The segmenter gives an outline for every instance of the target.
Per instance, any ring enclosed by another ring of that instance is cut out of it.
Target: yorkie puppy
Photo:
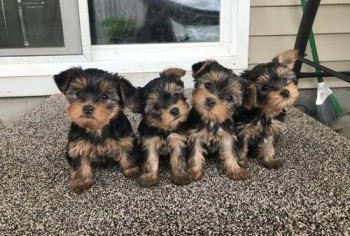
[[[284,120],[286,113],[286,108],[291,107],[296,100],[299,94],[297,86],[297,79],[293,69],[294,64],[298,56],[298,51],[292,49],[280,53],[269,63],[260,64],[249,70],[243,72],[241,76],[247,80],[248,84],[242,108],[235,118],[238,134],[239,157],[241,166],[246,166],[246,159],[247,155],[253,157],[259,157],[263,165],[268,168],[278,168],[282,166],[283,161],[274,157],[275,151],[274,145],[282,131],[284,126]]]
[[[125,89],[128,99],[126,105],[134,111],[142,114],[142,120],[138,128],[143,156],[142,172],[139,181],[142,186],[151,186],[158,183],[158,178],[159,160],[161,156],[170,156],[170,162],[172,174],[172,181],[176,184],[181,185],[189,183],[186,170],[187,166],[186,160],[187,156],[187,139],[185,125],[189,112],[189,106],[184,95],[184,83],[180,78],[185,74],[184,70],[177,68],[170,68],[160,73],[160,77],[151,80],[148,84],[141,88],[133,88]]]
[[[92,165],[99,165],[105,166],[115,162],[119,163],[123,172],[126,177],[137,177],[139,170],[137,159],[134,154],[134,149],[136,140],[129,121],[122,111],[124,102],[121,89],[126,86],[121,85],[130,83],[120,76],[111,74],[105,71],[94,69],[71,68],[54,76],[54,80],[60,91],[64,94],[68,101],[67,112],[71,122],[66,150],[66,157],[71,169],[71,181],[69,188],[75,192],[81,192],[89,188],[93,185],[93,178]]]
[[[202,178],[203,174],[203,167],[206,154],[218,154],[223,164],[224,172],[230,179],[237,180],[243,180],[249,178],[250,172],[246,169],[239,166],[235,148],[236,136],[233,115],[242,104],[243,96],[243,91],[245,84],[244,80],[238,76],[230,69],[225,68],[215,61],[207,60],[208,61],[198,62],[192,66],[193,76],[195,80],[195,87],[192,96],[192,102],[193,106],[188,119],[189,135],[189,144],[190,154],[188,162],[188,172],[192,180],[196,181]]]

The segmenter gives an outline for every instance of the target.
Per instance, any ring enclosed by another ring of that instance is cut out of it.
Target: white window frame
[[[82,55],[58,56],[1,57],[0,60],[0,85],[0,97],[9,96],[30,96],[47,95],[59,92],[53,83],[52,75],[59,73],[61,71],[74,66],[80,66],[84,68],[94,67],[113,72],[117,72],[131,78],[131,82],[137,86],[141,86],[145,84],[148,79],[153,77],[163,69],[169,67],[180,67],[190,71],[193,63],[206,59],[214,59],[223,65],[238,71],[242,71],[248,67],[248,54],[249,20],[250,0],[221,0],[220,31],[220,42],[200,43],[180,43],[113,45],[91,45],[88,9],[87,0],[78,0],[79,17],[81,29]],[[191,86],[191,80],[184,85]]]

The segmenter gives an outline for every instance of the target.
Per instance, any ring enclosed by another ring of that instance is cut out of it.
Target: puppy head
[[[180,78],[185,74],[184,70],[177,68],[172,68],[162,71],[159,77],[152,80],[142,88],[134,89],[134,92],[129,94],[128,99],[126,99],[126,103],[133,111],[142,113],[148,125],[154,127],[167,131],[171,131],[177,128],[179,124],[187,119],[189,112],[189,106],[186,102],[186,99],[184,95],[184,83]]]
[[[245,85],[244,80],[238,76],[231,70],[224,67],[215,61],[207,60],[208,61],[198,62],[192,66],[193,76],[195,80],[195,88],[192,94],[193,106],[195,110],[199,113],[203,121],[210,122],[221,123],[232,116],[237,108],[242,105],[243,93],[242,89]]]
[[[297,86],[297,80],[296,75],[293,70],[294,63],[296,62],[298,55],[298,51],[293,49],[285,51],[278,54],[271,62],[257,65],[253,69],[243,72],[242,77],[248,80],[249,85],[247,87],[244,99],[244,106],[248,109],[255,107],[261,108],[267,113],[272,115],[280,113],[284,109],[293,105],[299,94]]]
[[[117,75],[113,75],[105,71],[94,69],[88,69],[84,70],[80,68],[71,68],[54,76],[54,80],[58,88],[66,97],[68,101],[67,111],[71,121],[84,128],[90,131],[99,131],[109,123],[110,119],[118,115],[121,110],[123,103],[120,96],[120,92],[119,80],[122,78]]]

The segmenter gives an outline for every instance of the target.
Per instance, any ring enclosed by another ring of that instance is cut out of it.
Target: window
[[[77,15],[77,1],[72,1],[32,0],[0,0],[0,56],[12,56],[17,55],[21,56],[28,55],[54,55],[81,54],[81,44],[78,13]]]
[[[200,1],[192,0],[121,0],[117,2],[112,0],[89,0],[90,29],[92,46],[91,51],[92,60],[96,62],[103,61],[115,61],[114,68],[118,68],[124,73],[147,72],[156,72],[170,66],[175,66],[190,69],[190,65],[199,60],[206,58],[212,58],[217,60],[229,67],[239,70],[247,68],[249,14],[249,2],[240,0],[204,0]]]
[[[137,0],[121,1],[117,2],[109,0],[89,0],[89,7],[91,38],[93,45],[117,44],[175,43],[198,42],[220,42],[220,27],[219,23],[220,15],[220,0],[203,0],[199,1],[193,0],[155,0],[141,1]]]
[[[73,66],[80,66],[84,68],[94,67],[126,75],[136,85],[141,85],[167,67],[180,67],[190,71],[192,64],[200,60],[209,59],[215,59],[224,65],[238,71],[246,69],[248,64],[249,1],[242,0],[90,0],[0,0],[0,96],[26,96],[43,95],[55,93],[57,89],[52,79],[52,75]],[[16,21],[10,20],[11,14],[15,15]],[[17,34],[18,40],[13,40],[13,34]],[[192,80],[188,79],[188,86]]]

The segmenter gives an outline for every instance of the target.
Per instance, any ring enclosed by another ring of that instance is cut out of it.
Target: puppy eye
[[[102,94],[101,97],[103,100],[106,100],[110,97],[106,94]]]
[[[211,83],[207,82],[209,83],[205,83],[205,87],[206,89],[210,89],[212,87]]]
[[[81,97],[82,96],[82,92],[81,91],[77,91],[76,94],[77,97]]]
[[[178,93],[176,93],[172,96],[176,99],[178,99],[180,96],[180,94]]]
[[[226,100],[231,102],[232,100],[233,102],[233,96],[230,96],[230,95],[226,97]]]
[[[160,107],[159,104],[155,104],[154,107],[155,110],[159,110]]]
[[[290,81],[286,78],[283,78],[283,83],[286,84]]]
[[[270,90],[269,89],[270,87],[268,85],[264,85],[261,89],[264,91]]]

